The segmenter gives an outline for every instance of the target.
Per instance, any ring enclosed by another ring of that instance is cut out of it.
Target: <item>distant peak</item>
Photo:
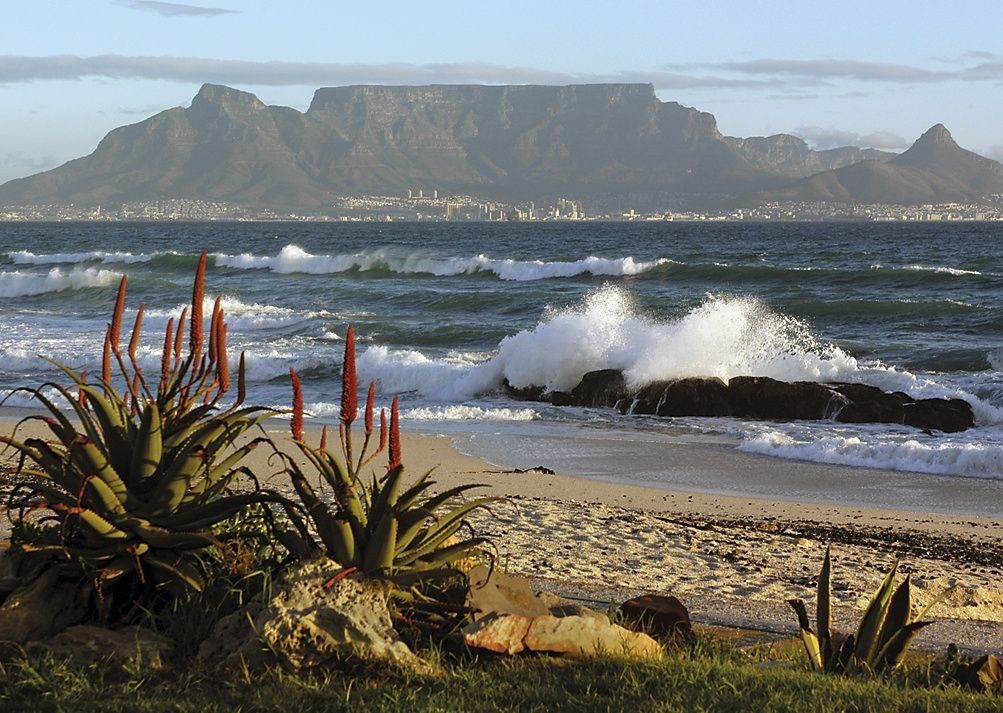
[[[195,108],[199,106],[216,105],[226,104],[232,106],[240,105],[251,106],[265,106],[254,94],[223,85],[204,83],[193,99],[191,107]]]
[[[929,129],[917,140],[916,144],[955,145],[955,141],[949,131],[942,123],[938,123]]]

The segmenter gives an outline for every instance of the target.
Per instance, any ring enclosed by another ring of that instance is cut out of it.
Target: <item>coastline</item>
[[[518,471],[509,462],[497,463],[463,452],[470,449],[455,435],[435,435],[422,430],[403,431],[404,462],[413,475],[433,469],[438,488],[473,482],[489,485],[482,493],[504,497],[489,513],[477,514],[473,526],[496,542],[498,565],[530,577],[536,587],[586,600],[600,606],[645,592],[674,594],[688,606],[696,622],[794,634],[797,625],[785,600],[796,596],[814,606],[814,583],[827,542],[832,542],[837,626],[851,627],[896,556],[901,558],[900,572],[912,574],[915,598],[920,606],[950,586],[956,589],[930,615],[938,623],[922,632],[919,645],[940,651],[953,641],[973,651],[998,650],[1003,637],[1003,517],[932,514],[924,511],[722,493],[696,492],[676,485],[671,489],[635,483],[612,482],[560,472]],[[790,478],[810,465],[807,477],[840,480],[848,469],[857,477],[869,474],[865,469],[806,464],[737,452],[721,446],[683,443],[671,462],[671,470],[683,472],[699,466],[765,480]],[[26,411],[0,408],[0,428],[6,433]],[[249,464],[260,476],[276,470],[260,450]],[[518,462],[535,454],[513,446],[510,459]],[[279,421],[268,429],[280,441],[289,438]],[[282,481],[264,476],[269,487],[283,487]]]

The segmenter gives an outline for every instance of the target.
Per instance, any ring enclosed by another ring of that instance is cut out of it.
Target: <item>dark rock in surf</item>
[[[597,407],[614,407],[620,400],[631,396],[622,371],[613,369],[605,369],[586,373],[580,382],[571,392],[574,406]]]
[[[545,387],[532,385],[518,388],[512,386],[506,378],[502,384],[504,392],[511,398],[522,401],[550,402],[551,398],[545,393]]]
[[[672,416],[731,417],[760,420],[833,420],[845,423],[890,423],[946,432],[959,432],[974,426],[974,414],[970,403],[960,399],[915,399],[901,392],[887,393],[876,387],[860,384],[806,382],[783,382],[767,377],[735,376],[726,384],[718,378],[692,378],[653,382],[635,390],[628,389],[623,372],[607,369],[586,373],[579,384],[569,393],[553,392],[551,401],[557,405],[617,408],[623,414]],[[533,394],[538,401],[548,399],[542,388],[532,387],[519,392]]]
[[[732,409],[731,415],[742,418],[778,420],[798,420],[830,418],[847,403],[846,398],[826,385],[815,382],[784,382],[766,377],[741,376],[729,379],[728,388]]]

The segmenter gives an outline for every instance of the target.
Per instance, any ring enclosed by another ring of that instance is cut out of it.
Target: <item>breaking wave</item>
[[[121,273],[95,268],[74,268],[67,271],[57,267],[44,274],[16,271],[0,272],[0,298],[9,298],[35,295],[72,289],[81,289],[95,287],[104,287],[116,284],[121,277]]]

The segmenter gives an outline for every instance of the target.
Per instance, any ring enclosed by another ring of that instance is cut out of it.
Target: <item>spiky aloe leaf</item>
[[[397,518],[391,513],[387,513],[377,525],[363,555],[362,562],[362,569],[366,572],[377,572],[389,570],[394,563],[394,554],[396,547],[398,524]]]
[[[910,576],[907,575],[905,579],[895,590],[890,600],[886,616],[879,633],[877,650],[879,651],[901,630],[909,623],[911,614],[911,597]]]
[[[879,651],[874,660],[872,668],[876,671],[896,668],[901,662],[907,650],[920,630],[933,622],[914,622],[905,625],[898,629],[894,633]]]
[[[130,471],[130,479],[132,483],[137,484],[146,480],[155,474],[163,459],[163,428],[159,408],[155,402],[148,402],[143,410],[141,421],[134,447]]]
[[[825,666],[822,655],[819,639],[815,632],[811,628],[805,604],[801,599],[792,599],[787,601],[795,612],[798,618],[800,631],[803,643],[810,663],[813,668],[817,670],[823,670]]]
[[[893,592],[894,580],[898,564],[896,562],[872,597],[857,630],[854,654],[860,662],[867,663],[872,661],[877,653],[880,640],[880,631],[886,617],[889,603]]]
[[[832,617],[831,554],[831,547],[827,545],[817,587],[817,610],[816,614],[817,634],[824,655],[827,653],[831,655]]]

